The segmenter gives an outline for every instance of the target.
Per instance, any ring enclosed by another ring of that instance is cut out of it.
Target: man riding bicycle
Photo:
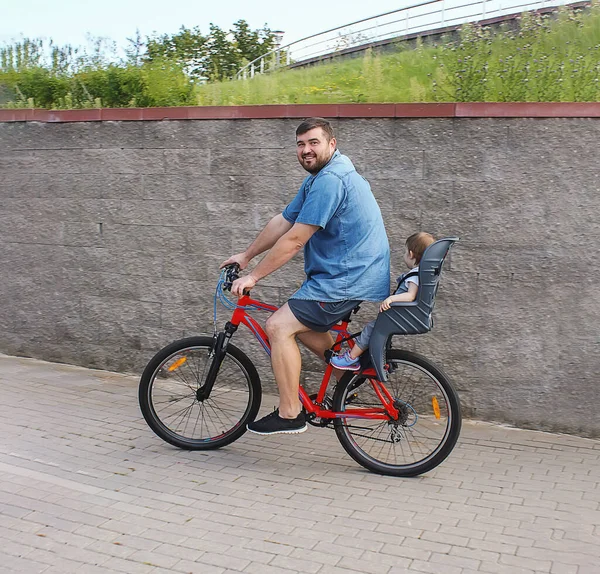
[[[248,425],[248,430],[260,434],[297,433],[305,431],[307,426],[298,395],[301,367],[301,358],[296,337],[308,348],[322,358],[334,341],[328,330],[362,301],[381,301],[389,295],[389,245],[380,210],[367,181],[357,173],[351,161],[337,150],[331,123],[322,118],[309,118],[301,123],[296,130],[297,157],[303,168],[310,174],[304,181],[295,197],[280,214],[274,216],[248,248],[224,261],[220,267],[237,262],[243,270],[256,255],[269,251],[251,272],[233,283],[231,292],[238,296],[255,286],[257,282],[282,266],[304,248],[306,280],[289,300],[268,319],[265,328],[271,344],[271,362],[280,397],[279,408],[267,416]]]

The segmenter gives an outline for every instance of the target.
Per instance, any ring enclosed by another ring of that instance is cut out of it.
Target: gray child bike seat
[[[451,246],[458,241],[459,237],[447,237],[439,240],[427,247],[420,261],[418,274],[419,282],[417,297],[413,302],[400,302],[392,303],[390,309],[379,313],[369,343],[370,358],[380,381],[387,381],[387,374],[384,367],[385,361],[385,354],[388,343],[393,335],[421,334],[430,331],[433,325],[432,314],[443,263]]]

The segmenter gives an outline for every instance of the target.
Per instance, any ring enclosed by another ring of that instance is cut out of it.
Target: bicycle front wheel
[[[351,417],[335,419],[334,425],[338,439],[345,450],[355,461],[371,471],[385,475],[406,477],[419,475],[436,467],[448,456],[454,447],[460,433],[461,419],[459,398],[446,375],[432,363],[420,355],[407,351],[391,349],[387,351],[387,362],[390,367],[388,381],[384,385],[391,396],[399,415],[396,420],[385,420],[360,417],[360,409],[377,409],[384,413],[382,401],[376,392],[376,383],[358,374],[347,373],[337,385],[333,401],[334,410],[341,413],[351,408],[355,414]]]
[[[163,349],[148,363],[142,375],[139,388],[139,402],[142,413],[148,425],[160,438],[177,447],[190,450],[206,450],[222,447],[238,439],[246,430],[246,424],[256,418],[261,402],[261,388],[259,376],[252,362],[241,350],[229,343],[209,397],[205,399],[201,390],[214,357],[212,351],[213,341],[212,337],[192,337],[174,342]]]

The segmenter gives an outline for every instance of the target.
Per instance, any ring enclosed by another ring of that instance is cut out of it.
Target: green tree
[[[240,63],[252,61],[269,52],[275,47],[275,36],[266,24],[260,29],[252,31],[245,20],[238,20],[231,31],[235,48],[240,58]]]
[[[166,34],[147,38],[146,52],[142,59],[147,62],[162,61],[170,61],[179,64],[191,78],[198,78],[204,75],[207,56],[207,46],[208,38],[203,35],[198,27],[189,29],[182,26],[176,34],[170,35]]]
[[[239,55],[227,33],[217,26],[211,23],[209,38],[207,44],[207,57],[204,70],[207,78],[212,81],[219,81],[233,76],[239,67],[240,59]]]
[[[106,38],[88,36],[85,47],[59,46],[52,41],[24,38],[9,45],[0,45],[0,105],[15,107],[67,108],[187,105],[197,103],[193,85],[201,81],[221,80],[232,77],[247,62],[271,50],[274,44],[274,36],[266,26],[252,31],[245,20],[238,20],[228,32],[211,23],[208,35],[203,35],[198,27],[190,28],[181,27],[177,33],[143,38],[137,29],[134,38],[129,38],[124,58],[118,58],[115,43]]]
[[[238,20],[230,31],[226,31],[211,23],[208,35],[203,35],[198,27],[189,29],[182,26],[176,34],[165,34],[148,38],[146,44],[146,52],[143,61],[150,62],[161,60],[174,62],[181,66],[190,77],[196,80],[216,81],[233,77],[244,64],[272,50],[275,44],[275,36],[266,24],[262,29],[252,30],[245,20]]]
[[[0,48],[0,58],[1,70],[4,72],[17,72],[41,66],[45,48],[43,39],[33,39],[25,38],[11,45],[6,45]]]
[[[142,58],[145,48],[145,44],[143,40],[139,29],[136,29],[136,33],[135,37],[131,38],[127,38],[128,45],[125,50],[126,56],[126,62],[131,65],[135,66],[139,66],[142,62]]]

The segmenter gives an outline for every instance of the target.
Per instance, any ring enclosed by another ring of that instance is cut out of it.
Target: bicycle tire
[[[138,395],[141,411],[149,427],[163,440],[177,447],[188,450],[206,450],[219,448],[229,444],[241,437],[246,431],[246,424],[254,420],[260,407],[262,393],[259,375],[251,361],[243,352],[232,344],[228,345],[209,399],[199,400],[197,391],[202,385],[212,361],[211,351],[213,344],[213,338],[198,336],[175,341],[161,350],[149,361],[141,377]]]
[[[461,425],[460,400],[447,375],[438,367],[421,355],[403,350],[390,349],[387,353],[387,362],[391,367],[389,376],[385,386],[393,397],[400,414],[397,421],[387,421],[364,418],[341,418],[333,420],[337,437],[345,451],[358,463],[369,470],[379,474],[401,477],[417,476],[433,469],[446,459],[454,447],[459,437]],[[333,400],[333,409],[338,412],[344,412],[347,407],[384,408],[374,389],[373,382],[359,374],[346,373],[336,387]]]

